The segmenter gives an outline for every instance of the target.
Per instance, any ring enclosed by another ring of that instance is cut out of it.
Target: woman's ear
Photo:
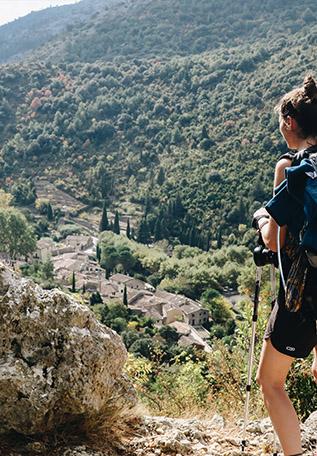
[[[288,115],[286,120],[288,121],[287,124],[287,129],[291,130],[292,131],[297,131],[298,127],[298,123],[297,122],[293,117],[289,116]]]

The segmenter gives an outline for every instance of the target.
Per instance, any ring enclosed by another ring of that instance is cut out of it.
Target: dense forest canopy
[[[95,204],[107,199],[118,206],[127,200],[144,205],[148,201],[149,213],[179,195],[183,205],[201,229],[210,229],[215,239],[220,225],[229,233],[240,224],[248,223],[253,209],[270,196],[274,163],[285,147],[278,131],[278,123],[273,111],[274,104],[284,92],[299,84],[306,73],[315,70],[315,49],[317,26],[313,23],[313,1],[289,2],[287,9],[281,1],[226,1],[161,0],[145,2],[141,0],[132,3],[116,2],[112,5],[104,1],[105,8],[80,25],[76,25],[54,40],[45,44],[28,62],[0,66],[0,179],[9,191],[13,184],[23,186],[37,175],[47,174],[85,202]]]

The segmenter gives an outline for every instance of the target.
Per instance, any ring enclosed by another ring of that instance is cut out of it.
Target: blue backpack
[[[317,320],[317,145],[296,154],[286,154],[280,158],[290,158],[292,162],[291,166],[285,169],[285,180],[275,189],[275,196],[266,204],[266,209],[280,227],[286,225],[296,243],[295,255],[292,259],[292,266],[285,285],[286,305],[290,311],[300,310],[312,319]],[[280,275],[283,276],[283,270]]]

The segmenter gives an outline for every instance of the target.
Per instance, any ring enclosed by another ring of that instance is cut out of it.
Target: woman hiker
[[[317,382],[317,343],[316,324],[315,320],[305,316],[305,301],[308,293],[317,307],[317,270],[312,269],[306,274],[293,279],[299,303],[302,309],[290,311],[287,302],[284,286],[280,283],[278,298],[271,313],[265,333],[257,375],[257,381],[261,387],[265,404],[278,437],[285,456],[295,456],[303,454],[299,421],[294,408],[285,390],[285,383],[287,375],[295,358],[306,358],[313,349],[314,357],[312,367],[313,376]],[[275,109],[279,115],[279,123],[280,131],[289,149],[295,151],[283,155],[276,164],[274,179],[274,190],[285,178],[285,168],[298,165],[303,158],[308,158],[312,154],[317,153],[317,84],[311,75],[305,78],[303,86],[295,89],[284,95]],[[290,279],[294,257],[293,253],[298,250],[300,232],[303,226],[296,226],[297,220],[280,228],[280,245],[282,257],[282,263],[285,280]],[[278,251],[278,226],[273,217],[270,202],[266,207],[258,210],[254,215],[257,221],[258,229],[267,248],[274,252]],[[285,211],[292,209],[286,207],[281,209]]]

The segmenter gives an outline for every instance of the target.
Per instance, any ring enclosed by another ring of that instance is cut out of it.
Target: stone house
[[[191,301],[186,302],[186,300],[184,303],[180,305],[180,309],[184,314],[184,321],[188,323],[189,325],[194,326],[201,326],[202,324],[207,322],[209,317],[209,313],[208,310],[204,309],[200,306],[198,306],[195,302]]]
[[[119,291],[119,289],[117,285],[112,283],[111,282],[106,280],[102,280],[101,283],[101,288],[100,292],[103,298],[108,299],[122,298],[122,294]]]
[[[208,321],[209,317],[209,311],[203,308],[199,302],[193,300],[182,295],[178,295],[168,292],[164,290],[156,290],[155,295],[168,303],[173,305],[181,310],[184,316],[184,321],[192,326],[199,326]]]
[[[33,259],[37,259],[42,261],[46,261],[48,258],[52,256],[52,250],[57,247],[55,243],[51,238],[47,238],[45,237],[38,240],[36,245],[36,249],[33,255]]]
[[[64,242],[66,246],[70,247],[75,251],[83,251],[93,247],[94,245],[93,239],[91,236],[79,235],[70,235],[65,238]]]
[[[177,321],[183,321],[184,319],[184,314],[180,307],[172,303],[165,303],[163,306],[163,314],[162,323],[164,324],[168,324]]]
[[[156,289],[149,284],[143,281],[127,275],[119,273],[116,273],[109,277],[110,282],[114,283],[118,285],[120,290],[124,291],[124,286],[137,290],[150,290],[154,291]]]

